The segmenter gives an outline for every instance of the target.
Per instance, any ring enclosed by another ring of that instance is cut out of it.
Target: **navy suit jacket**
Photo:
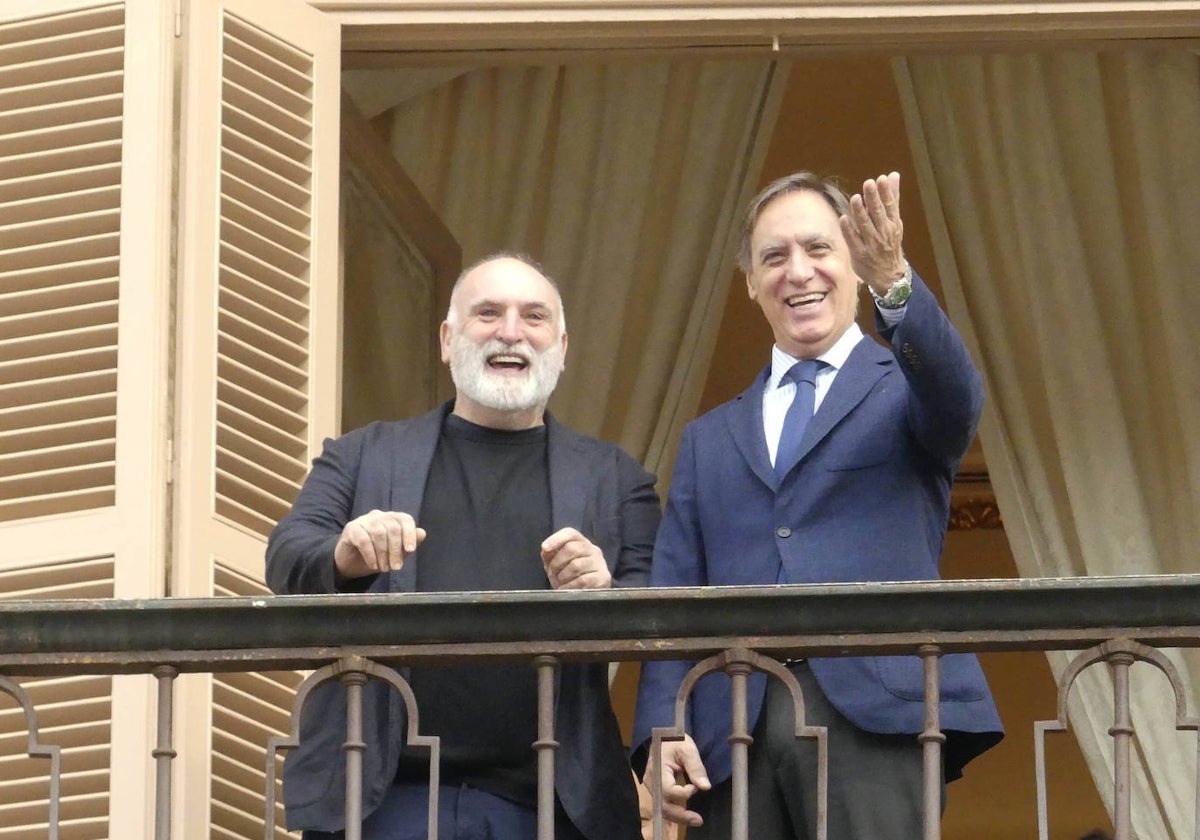
[[[664,516],[655,547],[652,586],[736,585],[916,580],[935,579],[949,513],[949,491],[958,464],[974,436],[983,403],[982,382],[960,338],[920,279],[916,278],[903,320],[893,330],[879,324],[890,350],[866,336],[855,346],[805,431],[797,465],[780,481],[773,471],[763,431],[762,398],[770,367],[743,394],[695,420],[685,429]],[[920,733],[924,727],[922,663],[916,656],[811,659],[811,670],[830,701],[858,728],[877,733]],[[956,778],[965,762],[1001,738],[1001,725],[981,669],[973,655],[954,654],[943,657],[941,723],[947,734],[945,777]],[[687,724],[714,784],[729,778],[730,680],[722,675],[701,679],[692,696]],[[692,662],[650,662],[643,665],[633,742],[644,746],[656,726],[674,726],[674,701],[681,681]],[[765,676],[756,672],[749,681],[749,724],[756,722],[765,689]]]
[[[267,584],[278,594],[313,594],[340,591],[413,592],[420,550],[408,558],[402,570],[355,580],[339,590],[335,585],[333,549],[346,522],[373,509],[404,511],[419,517],[426,480],[444,419],[451,405],[407,421],[372,424],[326,442],[289,514],[273,530],[266,551]],[[546,416],[552,528],[575,527],[603,550],[616,586],[646,586],[654,537],[661,515],[653,477],[617,446],[576,433]],[[606,664],[564,664],[556,682],[556,793],[569,818],[589,840],[640,840],[640,828],[635,788],[609,695]],[[302,713],[299,747],[285,761],[284,792],[288,828],[334,831],[344,828],[345,763],[342,747],[345,737],[346,689],[338,682],[314,690]],[[363,814],[370,814],[379,804],[396,774],[406,714],[400,695],[374,679],[364,687],[364,741]]]

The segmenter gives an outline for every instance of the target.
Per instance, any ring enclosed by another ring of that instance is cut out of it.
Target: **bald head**
[[[547,274],[537,262],[521,254],[509,252],[498,252],[473,263],[462,270],[452,288],[446,320],[453,327],[460,322],[459,302],[464,285],[472,288],[481,280],[495,279],[498,275],[502,283],[510,283],[523,276],[532,284],[536,285],[535,275],[549,287],[548,303],[551,297],[555,305],[559,335],[566,332],[565,312],[557,282]]]
[[[442,360],[448,364],[457,390],[454,412],[479,425],[504,429],[527,428],[542,424],[545,405],[563,369],[567,342],[560,294],[551,280],[529,260],[511,255],[499,255],[483,260],[464,271],[454,286],[447,316],[441,328]]]

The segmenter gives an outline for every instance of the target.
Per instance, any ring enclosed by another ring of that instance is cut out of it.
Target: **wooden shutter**
[[[168,468],[168,317],[171,283],[173,112],[172,6],[158,1],[6,0],[0,7],[0,545],[0,597],[43,598],[147,597],[164,594]],[[154,719],[149,681],[139,677],[24,680],[36,709],[40,741],[62,747],[60,837],[75,839],[142,836],[153,783],[149,721]],[[47,837],[50,787],[47,762],[24,756],[24,712],[5,694],[0,708],[0,839]]]
[[[58,678],[17,679],[36,708],[39,743],[56,745],[61,748],[60,801],[60,837],[66,840],[108,837],[112,678],[100,676]],[[0,840],[40,840],[46,836],[50,795],[49,764],[45,759],[26,757],[28,728],[23,709],[5,694],[0,701]],[[61,563],[8,568],[0,573],[0,590],[5,598],[44,599],[113,597],[113,557],[95,557]]]
[[[295,691],[305,675],[296,672],[224,673],[213,678],[212,768],[213,790],[212,838],[262,838],[264,829],[265,745],[272,735],[289,732],[291,706]],[[262,596],[268,594],[266,587],[256,580],[219,563],[214,568],[215,596]],[[277,838],[286,838],[281,786],[276,778],[276,800],[275,829]]]
[[[124,106],[124,9],[119,5],[13,19],[0,24],[0,232],[0,523],[114,507],[116,494],[117,373],[121,211],[121,152]]]
[[[176,560],[171,586],[177,595],[262,594],[264,541],[277,520],[286,512],[325,436],[335,434],[338,406],[339,277],[337,257],[338,135],[340,48],[338,25],[298,0],[222,0],[189,4],[184,88],[180,226],[181,282],[179,299]],[[190,756],[179,781],[185,836],[224,838],[262,836],[264,749],[270,733],[286,731],[286,711],[297,678],[285,675],[203,675],[180,681],[181,754]]]

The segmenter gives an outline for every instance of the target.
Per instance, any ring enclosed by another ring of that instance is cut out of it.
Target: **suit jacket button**
[[[776,535],[781,538],[786,538],[790,537],[792,532],[790,528],[786,527],[779,527],[776,531]]]

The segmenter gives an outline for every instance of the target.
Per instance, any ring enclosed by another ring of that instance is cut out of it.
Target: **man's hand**
[[[902,246],[903,228],[899,207],[900,198],[899,173],[893,172],[864,182],[861,193],[851,197],[849,214],[839,218],[841,229],[851,253],[853,267],[857,275],[879,295],[885,295],[893,283],[904,275],[906,267]]]
[[[656,840],[653,835],[653,806],[650,792],[644,783],[635,776],[635,785],[638,796],[639,813],[641,822],[641,830],[642,840]],[[663,827],[663,837],[657,840],[678,840],[679,825],[665,820]]]
[[[574,528],[567,527],[559,530],[544,540],[541,546],[541,556],[548,578],[553,589],[602,589],[611,588],[612,578],[601,550]]]
[[[664,820],[694,826],[700,826],[704,821],[699,814],[686,808],[687,800],[698,790],[709,790],[711,785],[695,743],[690,736],[685,735],[682,741],[662,741],[662,768],[661,772],[663,801],[662,807]],[[656,758],[652,749],[643,779],[646,788],[653,793],[652,779],[657,771]]]
[[[356,578],[387,571],[396,571],[402,568],[405,558],[416,550],[426,535],[425,529],[417,527],[412,515],[402,512],[373,510],[346,524],[334,549],[334,560],[338,574],[345,578]]]

